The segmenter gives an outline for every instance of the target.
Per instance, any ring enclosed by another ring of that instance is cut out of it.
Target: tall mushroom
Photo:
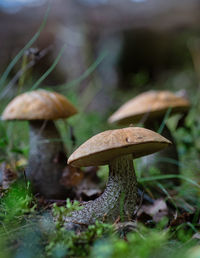
[[[58,131],[53,121],[54,120],[67,118],[77,113],[77,109],[63,96],[57,93],[44,90],[38,90],[32,91],[20,95],[14,98],[6,107],[2,115],[2,120],[28,120],[30,127],[30,146],[28,168],[27,166],[26,172],[27,178],[31,181],[34,191],[41,194],[47,198],[65,198],[68,191],[61,183],[60,180],[62,176],[63,170],[66,165],[65,156],[66,152]]]
[[[143,93],[132,99],[127,102],[123,105],[108,119],[109,123],[117,123],[123,125],[131,124],[135,124],[140,122],[144,124],[144,127],[152,130],[157,131],[162,123],[165,115],[168,110],[170,111],[170,115],[173,114],[180,113],[185,114],[188,110],[190,105],[188,100],[184,96],[179,96],[168,91],[149,91]],[[141,165],[145,170],[150,166],[154,166],[158,168],[162,173],[167,174],[179,174],[178,156],[178,152],[175,144],[158,153],[149,156],[144,158]],[[176,142],[170,131],[165,124],[161,133],[162,135],[174,143]],[[174,181],[177,185],[180,180],[175,179]],[[168,162],[167,167],[164,161]]]
[[[71,216],[65,219],[66,225],[71,222],[75,224],[85,224],[87,225],[93,223],[97,220],[101,220],[105,219],[109,221],[114,222],[119,216],[124,220],[131,220],[138,204],[137,187],[137,180],[135,174],[133,163],[133,159],[156,152],[168,146],[170,142],[159,134],[147,129],[135,127],[134,127],[105,131],[94,136],[81,145],[68,159],[68,164],[78,167],[86,166],[109,165],[109,177],[106,189],[102,195],[93,201],[90,201],[85,204],[83,209],[72,213]]]

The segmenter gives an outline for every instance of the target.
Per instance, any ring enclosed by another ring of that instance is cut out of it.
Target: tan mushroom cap
[[[81,145],[77,150],[72,153],[68,160],[68,164],[78,167],[87,166],[104,165],[109,164],[110,161],[115,158],[123,155],[132,154],[134,159],[143,156],[156,152],[168,146],[171,142],[162,136],[150,130],[144,128],[134,127],[129,127],[127,128],[112,130],[105,131],[94,136]]]
[[[2,115],[2,120],[12,120],[16,119],[21,120],[54,120],[62,118],[67,118],[77,113],[78,112],[76,108],[62,95],[57,93],[44,90],[37,90],[35,91],[31,91],[20,95],[14,98],[7,106],[4,111]]]
[[[180,113],[184,112],[188,110],[190,105],[189,101],[185,98],[174,94],[168,91],[149,91],[145,92],[130,100],[120,107],[114,114],[109,117],[109,123],[115,123],[123,124],[136,123],[146,116],[150,119],[164,116],[168,109],[171,108],[171,113]]]

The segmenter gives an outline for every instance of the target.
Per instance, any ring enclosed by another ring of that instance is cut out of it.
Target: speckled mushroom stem
[[[70,217],[65,218],[66,227],[68,227],[68,223],[81,224],[85,224],[87,225],[95,223],[96,220],[103,220],[113,222],[120,217],[123,221],[131,220],[136,210],[138,201],[137,186],[137,181],[134,169],[133,162],[131,153],[114,159],[109,163],[109,177],[106,189],[102,195],[93,201],[89,201],[83,205],[84,208],[78,211],[73,212]]]
[[[63,170],[66,165],[67,158],[65,149],[62,142],[58,131],[53,121],[35,120],[30,121],[30,147],[28,167],[27,166],[26,173],[27,179],[31,181],[33,188],[34,192],[42,194],[45,198],[56,199],[66,198],[67,194],[69,197],[69,189],[67,189],[61,184],[60,180],[62,176]]]
[[[181,172],[180,171],[178,163],[179,161],[178,153],[174,137],[173,136],[167,126],[165,125],[161,133],[161,135],[165,137],[173,143],[173,144],[168,146],[168,147],[156,153],[147,156],[142,158],[141,160],[142,164],[142,168],[146,171],[148,167],[154,167],[158,168],[161,172],[163,174],[173,174],[177,175]],[[152,123],[145,124],[145,127],[154,131],[158,131],[159,128],[162,122],[162,120],[157,120]],[[177,178],[172,179],[168,180],[169,183],[173,182],[177,185],[180,184],[180,180]]]

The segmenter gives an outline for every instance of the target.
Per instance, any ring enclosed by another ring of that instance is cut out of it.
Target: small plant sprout
[[[68,191],[61,183],[60,180],[62,176],[63,170],[66,165],[65,156],[66,152],[58,131],[53,121],[54,120],[67,118],[77,113],[77,109],[63,96],[57,93],[44,90],[37,90],[35,91],[31,91],[20,95],[14,98],[7,106],[2,115],[2,120],[25,120],[29,121],[30,129],[30,146],[28,166],[26,170],[26,174],[28,179],[32,184],[35,193],[39,193],[48,198],[65,198]]]
[[[173,143],[173,145],[158,153],[149,156],[142,159],[141,168],[147,171],[148,167],[154,166],[159,169],[162,173],[167,174],[179,174],[179,164],[178,152],[176,147],[174,138],[165,123],[166,118],[173,114],[186,114],[189,109],[190,104],[186,97],[179,94],[174,94],[168,91],[155,91],[151,91],[145,92],[133,98],[120,107],[117,111],[112,114],[108,120],[109,123],[115,123],[123,125],[134,124],[143,124],[145,128],[147,128],[157,132],[161,134],[168,139]],[[178,183],[178,179],[174,181]],[[168,162],[167,167],[165,162]]]
[[[105,131],[94,136],[81,145],[68,159],[68,164],[77,167],[88,166],[109,165],[109,177],[106,189],[102,195],[93,201],[89,201],[83,205],[83,210],[72,212],[71,216],[65,218],[66,227],[67,223],[84,224],[88,225],[93,224],[98,220],[113,222],[119,218],[123,218],[123,220],[128,221],[132,219],[138,205],[137,184],[133,163],[133,159],[141,157],[158,151],[168,146],[170,142],[159,134],[147,129],[136,127],[134,127]]]
[[[53,215],[56,219],[56,224],[58,227],[62,227],[64,222],[64,217],[65,217],[69,215],[74,211],[77,211],[82,209],[78,201],[75,200],[72,204],[69,198],[67,198],[66,202],[66,206],[57,206],[56,202],[55,204],[54,202],[52,212]]]

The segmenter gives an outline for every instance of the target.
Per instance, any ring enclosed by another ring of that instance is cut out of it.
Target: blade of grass
[[[194,233],[199,233],[199,232],[193,224],[189,222],[185,222],[185,223],[180,224],[182,225],[177,226],[177,228],[173,231],[175,232],[172,232],[171,236],[172,236],[179,230],[183,228],[187,225],[192,229],[192,231],[196,232]]]
[[[19,93],[24,84],[26,75],[27,75],[24,71],[21,76],[19,77],[18,86],[18,91]],[[22,61],[21,70],[23,70],[23,72],[27,66],[28,62],[28,55],[25,53],[22,58]]]
[[[47,48],[42,50],[41,52],[40,50],[40,57],[39,57],[36,59],[30,61],[24,68],[19,70],[15,75],[9,82],[5,87],[5,88],[0,94],[0,99],[3,99],[15,84],[20,77],[24,75],[23,74],[36,64],[36,62],[37,62],[47,54],[52,48],[52,46],[51,46]],[[18,93],[20,93],[19,91]]]
[[[168,108],[168,110],[166,112],[162,122],[157,132],[157,133],[161,134],[163,130],[167,120],[171,112],[172,108]]]
[[[177,175],[169,174],[167,175],[162,175],[147,177],[138,179],[138,180],[140,183],[153,181],[158,180],[163,180],[167,179],[178,178],[182,179],[195,186],[198,188],[200,188],[200,185],[193,180],[182,175]]]
[[[66,46],[64,45],[60,51],[58,55],[53,63],[49,69],[40,77],[32,87],[30,90],[33,90],[37,88],[42,82],[53,70],[58,63],[64,51]]]
[[[22,56],[23,56],[24,52],[25,51],[31,47],[33,43],[37,40],[40,35],[40,34],[44,28],[45,27],[49,12],[50,8],[50,6],[48,6],[48,8],[46,12],[43,20],[41,25],[40,26],[38,30],[28,43],[26,44],[24,48],[22,48],[19,52],[12,60],[2,75],[1,74],[0,81],[0,88],[2,87],[6,80],[9,74],[15,65]]]
[[[174,159],[165,157],[160,157],[162,158],[157,158],[157,161],[161,161],[161,162],[173,164],[178,166],[179,167],[188,167],[186,165],[181,162]]]
[[[177,211],[178,209],[178,208],[176,204],[171,196],[166,189],[162,184],[158,182],[158,183],[155,184],[163,191],[174,206],[176,209]]]
[[[103,51],[100,55],[90,67],[89,65],[89,68],[79,77],[66,84],[60,86],[59,88],[64,90],[77,85],[80,83],[90,75],[98,66],[104,59],[107,55],[108,53],[107,51]]]

